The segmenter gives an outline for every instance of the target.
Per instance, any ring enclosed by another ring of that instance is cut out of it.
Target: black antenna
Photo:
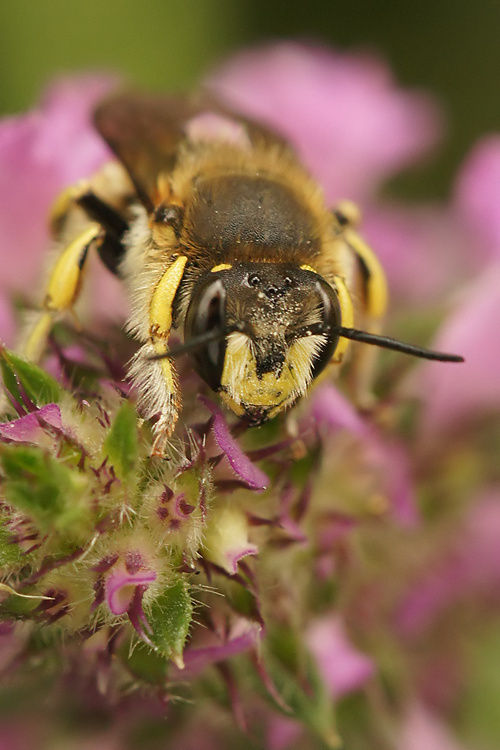
[[[321,324],[304,329],[304,335],[324,335],[331,331],[344,338],[364,343],[426,359],[445,362],[464,362],[463,356],[430,350],[391,338],[356,329],[339,326],[330,328]],[[196,336],[164,353],[148,356],[148,360],[174,359],[183,354],[203,348],[209,344],[223,339],[231,333],[241,331],[241,327],[234,327],[223,329],[218,328]]]
[[[230,333],[238,329],[213,329],[213,330],[191,338],[187,341],[172,348],[167,352],[148,356],[147,359],[151,361],[161,360],[166,358],[173,359],[185,353],[197,350],[206,346],[211,343],[224,339]]]
[[[435,351],[399,341],[395,339],[350,328],[340,326],[333,329],[342,337],[355,341],[361,342],[377,346],[391,350],[398,351],[418,357],[426,359],[447,362],[463,362],[464,358],[462,356]]]

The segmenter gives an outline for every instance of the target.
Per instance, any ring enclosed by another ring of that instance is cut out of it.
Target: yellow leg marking
[[[164,273],[157,285],[152,295],[149,314],[150,331],[151,341],[155,354],[165,354],[168,350],[167,342],[172,324],[172,308],[175,295],[182,279],[187,260],[187,256],[179,256]],[[163,383],[157,386],[166,398],[162,416],[155,427],[156,436],[153,448],[153,455],[163,455],[167,438],[171,433],[175,424],[179,405],[178,392],[174,367],[167,357],[158,361],[154,364],[160,367]]]
[[[351,296],[343,279],[339,276],[335,276],[334,281],[334,286],[338,295],[341,311],[341,323],[343,327],[350,328],[354,326],[354,314]],[[333,361],[341,361],[350,343],[349,340],[341,337],[334,354]]]
[[[366,313],[370,316],[376,318],[382,317],[386,311],[388,299],[388,293],[386,277],[380,261],[372,250],[354,230],[346,229],[343,235],[346,241],[364,264],[368,272],[368,277],[364,283],[366,291]]]
[[[151,301],[150,310],[150,330],[154,345],[156,339],[163,339],[168,338],[172,323],[172,307],[174,298],[182,278],[187,260],[187,256],[179,256],[166,271],[155,288]]]
[[[22,353],[29,359],[35,362],[39,360],[43,352],[44,346],[53,324],[53,315],[49,312],[43,312],[38,318],[27,339],[22,348]]]
[[[57,261],[50,278],[44,303],[45,309],[57,312],[68,309],[74,302],[78,293],[82,272],[82,267],[87,252],[91,243],[98,238],[102,228],[97,224],[92,224],[65,249]]]
[[[51,273],[42,309],[31,328],[25,334],[24,342],[21,348],[26,357],[35,361],[39,360],[43,352],[47,338],[57,315],[71,308],[79,293],[84,263],[89,247],[99,236],[101,230],[98,224],[93,224],[67,246],[58,259]]]
[[[77,199],[90,189],[90,183],[86,180],[81,180],[76,183],[63,190],[56,198],[51,207],[49,215],[49,223],[52,231],[55,235],[60,230],[61,225],[70,209],[74,204]]]

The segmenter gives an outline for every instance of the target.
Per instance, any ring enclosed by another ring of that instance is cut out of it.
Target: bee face
[[[186,317],[184,334],[186,340],[220,331],[222,336],[193,354],[194,368],[212,389],[220,392],[227,405],[239,414],[245,414],[251,423],[257,424],[277,414],[305,393],[313,378],[317,376],[331,359],[338,342],[337,329],[341,322],[340,304],[334,291],[317,273],[287,263],[239,263],[219,271],[206,273],[194,287]]]

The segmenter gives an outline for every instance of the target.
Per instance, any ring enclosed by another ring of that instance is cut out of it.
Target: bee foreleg
[[[160,456],[164,456],[167,441],[174,429],[181,403],[177,376],[173,363],[167,358],[152,360],[153,356],[164,354],[168,351],[168,341],[172,325],[172,307],[177,290],[182,280],[187,260],[186,256],[178,256],[164,272],[156,284],[149,302],[149,330],[148,339],[134,357],[129,373],[132,380],[138,391],[138,402],[143,414],[147,418],[158,417],[153,428],[155,438],[151,454]]]
[[[114,208],[104,201],[93,192],[88,190],[75,199],[75,203],[82,207],[90,219],[99,223],[105,232],[104,237],[97,247],[99,257],[106,267],[115,275],[120,276],[120,265],[125,252],[125,246],[123,242],[124,236],[129,229],[129,223]]]

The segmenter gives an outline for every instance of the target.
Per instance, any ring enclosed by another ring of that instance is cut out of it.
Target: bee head
[[[237,414],[244,414],[254,423],[259,423],[277,414],[306,392],[311,382],[324,368],[333,356],[339,337],[338,330],[341,323],[340,305],[335,291],[322,277],[312,271],[282,263],[239,263],[204,275],[194,287],[185,321],[185,341],[207,339],[206,345],[198,347],[191,355],[195,369],[214,391],[220,391],[223,399]]]

